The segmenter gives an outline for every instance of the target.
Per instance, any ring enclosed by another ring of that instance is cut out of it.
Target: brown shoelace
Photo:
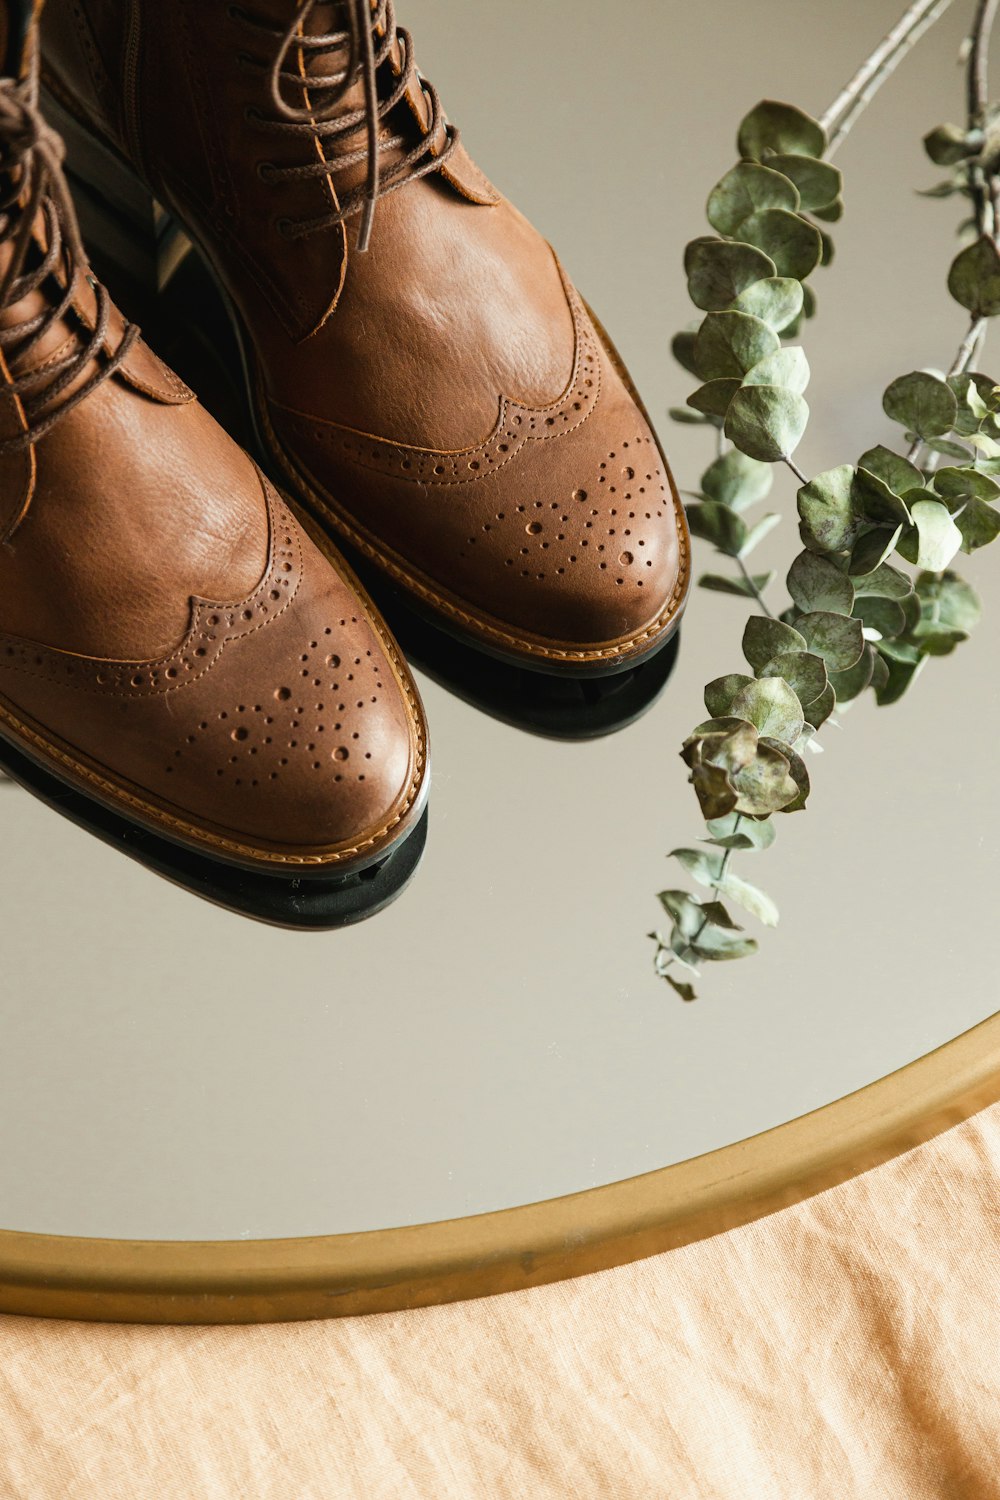
[[[357,249],[364,252],[369,243],[377,200],[440,167],[458,144],[458,131],[446,121],[437,90],[416,72],[409,31],[396,26],[393,0],[339,0],[338,10],[347,23],[342,29],[319,35],[305,34],[304,24],[320,0],[301,0],[292,21],[284,33],[252,16],[243,6],[230,6],[230,12],[251,27],[279,40],[267,74],[270,102],[277,118],[258,117],[261,124],[274,131],[336,143],[364,126],[366,138],[363,148],[298,166],[263,165],[270,180],[332,177],[334,173],[362,162],[366,165],[366,183],[345,194],[336,212],[306,220],[280,220],[280,230],[292,239],[335,226],[361,212]],[[380,121],[403,100],[415,80],[428,105],[428,124],[419,141],[408,149],[404,136],[379,139]],[[389,57],[394,38],[399,51],[399,72],[383,98],[379,96],[379,70]],[[305,72],[309,61],[329,59],[333,71],[307,74],[285,66],[292,48],[299,50]],[[363,108],[339,112],[346,95],[359,80],[363,86]],[[288,89],[308,92],[306,105],[288,103]],[[381,155],[392,150],[404,152],[384,171]],[[437,155],[432,154],[431,143],[443,134],[443,142]],[[253,59],[243,57],[243,66],[260,67]]]
[[[138,327],[126,323],[120,344],[112,354],[104,350],[112,304],[107,292],[87,271],[88,263],[62,166],[63,143],[38,112],[36,79],[0,79],[0,249],[10,245],[10,258],[0,280],[0,310],[9,311],[33,292],[45,289],[46,305],[40,312],[0,327],[0,346],[12,377],[5,387],[20,398],[27,429],[0,443],[0,454],[31,446],[63,416],[82,401],[122,363],[139,334]],[[40,339],[64,317],[74,332],[76,347],[58,358],[18,374],[12,373]],[[80,269],[85,273],[95,295],[96,313],[93,331],[85,327],[73,309],[74,280]],[[41,217],[46,247],[41,251],[34,233]],[[70,389],[92,361],[97,367],[86,380]]]

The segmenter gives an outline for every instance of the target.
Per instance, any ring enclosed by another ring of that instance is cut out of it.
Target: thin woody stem
[[[828,138],[826,157],[830,157],[846,135],[858,116],[914,44],[949,7],[951,0],[915,0],[855,73],[820,119],[820,123]]]

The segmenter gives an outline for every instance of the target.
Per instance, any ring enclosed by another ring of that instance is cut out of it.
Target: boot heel
[[[85,126],[43,84],[41,105],[46,119],[63,138],[66,149],[65,167],[85,245],[92,254],[103,280],[122,275],[144,291],[157,293],[163,290],[189,252],[191,244],[169,212],[163,208],[120,155]]]

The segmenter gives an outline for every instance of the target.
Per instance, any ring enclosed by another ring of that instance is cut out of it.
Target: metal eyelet
[[[255,168],[257,177],[263,182],[268,183],[273,183],[276,178],[276,171],[273,163],[266,161],[258,161]]]

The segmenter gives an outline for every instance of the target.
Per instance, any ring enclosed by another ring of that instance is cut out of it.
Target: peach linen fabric
[[[634,1265],[566,1283],[465,1304],[341,1321],[211,1329],[94,1325],[10,1317],[0,1319],[0,1495],[5,1500],[518,1500],[984,1500],[1000,1496],[1000,1105],[879,1169],[748,1227]]]

